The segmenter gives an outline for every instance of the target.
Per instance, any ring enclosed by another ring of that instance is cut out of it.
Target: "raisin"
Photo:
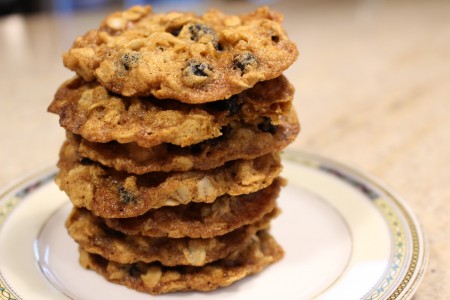
[[[90,159],[85,157],[83,157],[79,160],[80,164],[85,165],[90,165],[94,163],[95,162]]]
[[[264,132],[268,132],[272,134],[275,134],[276,132],[276,128],[271,122],[271,118],[269,117],[263,117],[263,121],[262,122],[258,124],[258,129]]]
[[[211,69],[208,64],[203,63],[195,60],[190,60],[185,70],[185,72],[189,75],[193,74],[192,75],[204,77],[208,77],[208,73],[211,72]]]
[[[120,201],[124,204],[128,204],[134,202],[136,202],[136,200],[133,194],[122,186],[121,185],[118,189],[118,192],[120,196]]]
[[[257,67],[258,63],[258,59],[257,58],[253,53],[249,52],[243,52],[245,53],[241,53],[234,56],[233,63],[234,67],[241,70],[242,73],[244,74],[248,72],[253,68]]]
[[[220,45],[219,45],[217,36],[212,28],[204,24],[193,24],[188,27],[189,32],[191,35],[191,40],[196,42],[200,40],[200,38],[206,35],[210,35],[211,37],[211,41],[215,49],[221,51],[222,46]]]
[[[271,39],[274,43],[278,43],[280,39],[279,36],[275,35],[273,35],[272,37],[271,35]]]
[[[130,70],[131,68],[136,66],[139,60],[140,56],[140,54],[138,53],[127,53],[121,56],[121,63],[125,70]]]

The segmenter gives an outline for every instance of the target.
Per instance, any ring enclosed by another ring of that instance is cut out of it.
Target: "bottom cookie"
[[[87,269],[91,269],[102,275],[109,281],[127,286],[132,289],[152,294],[160,294],[172,292],[193,290],[202,291],[210,291],[218,288],[227,286],[247,276],[260,272],[270,264],[280,260],[284,254],[283,250],[266,230],[262,230],[255,235],[252,242],[243,250],[235,252],[223,259],[208,264],[202,267],[183,266],[169,267],[165,267],[158,263],[150,263],[120,264],[115,262],[109,261],[98,255],[88,253],[80,248],[80,264]]]

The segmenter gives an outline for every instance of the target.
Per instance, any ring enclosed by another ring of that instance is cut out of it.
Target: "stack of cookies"
[[[156,294],[186,290],[206,291],[230,284],[246,276],[260,271],[283,256],[283,251],[268,232],[270,222],[278,213],[276,199],[284,182],[279,176],[281,169],[279,151],[293,141],[300,128],[291,105],[294,89],[282,74],[295,60],[298,54],[295,46],[287,37],[281,26],[282,17],[265,7],[247,15],[231,16],[212,10],[200,16],[190,13],[153,14],[150,7],[135,6],[126,11],[115,13],[106,18],[98,29],[90,31],[76,40],[64,57],[64,65],[77,73],[76,77],[62,84],[49,108],[50,112],[60,115],[60,125],[67,130],[67,138],[61,149],[56,183],[69,197],[74,207],[66,223],[69,234],[79,245],[81,266],[94,270],[109,280],[140,291]]]

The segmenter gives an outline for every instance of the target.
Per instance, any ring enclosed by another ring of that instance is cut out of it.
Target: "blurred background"
[[[48,11],[68,13],[79,10],[89,10],[102,9],[106,7],[114,7],[118,8],[123,7],[129,7],[133,5],[139,5],[150,4],[154,6],[164,5],[165,6],[172,4],[178,7],[181,5],[185,5],[190,6],[195,3],[205,2],[206,1],[192,0],[177,1],[175,0],[116,0],[34,0],[0,0],[0,15],[15,13],[34,13],[42,11]],[[266,0],[256,0],[250,2],[255,2],[261,4],[265,3],[268,4],[274,1]],[[230,2],[235,2],[235,0]]]
[[[26,14],[44,11],[64,12],[65,13],[77,10],[86,10],[101,9],[105,7],[126,7],[134,5],[149,3],[153,4],[158,2],[162,3],[167,1],[160,0],[156,1],[123,0],[122,0],[0,0],[0,14],[4,15],[14,13],[26,13]]]

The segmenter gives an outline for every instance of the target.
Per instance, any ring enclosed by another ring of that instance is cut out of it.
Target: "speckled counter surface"
[[[376,175],[405,198],[420,220],[428,237],[430,254],[429,266],[415,299],[450,299],[450,128],[450,1],[275,1],[272,6],[286,15],[286,26],[291,38],[297,42],[301,53],[300,60],[286,73],[297,89],[296,104],[304,129],[292,147],[314,152]],[[0,185],[4,185],[18,177],[56,163],[58,150],[65,135],[54,116],[45,112],[58,85],[73,74],[63,68],[60,56],[76,36],[95,26],[107,12],[101,11],[62,16],[40,15],[24,17],[16,15],[0,18],[0,89],[2,94],[0,104]],[[229,12],[246,11],[256,6],[257,2],[213,1],[202,5],[197,2],[192,8],[200,12],[209,7],[217,7]],[[187,3],[177,8],[190,9]],[[156,7],[162,11],[172,7]]]

